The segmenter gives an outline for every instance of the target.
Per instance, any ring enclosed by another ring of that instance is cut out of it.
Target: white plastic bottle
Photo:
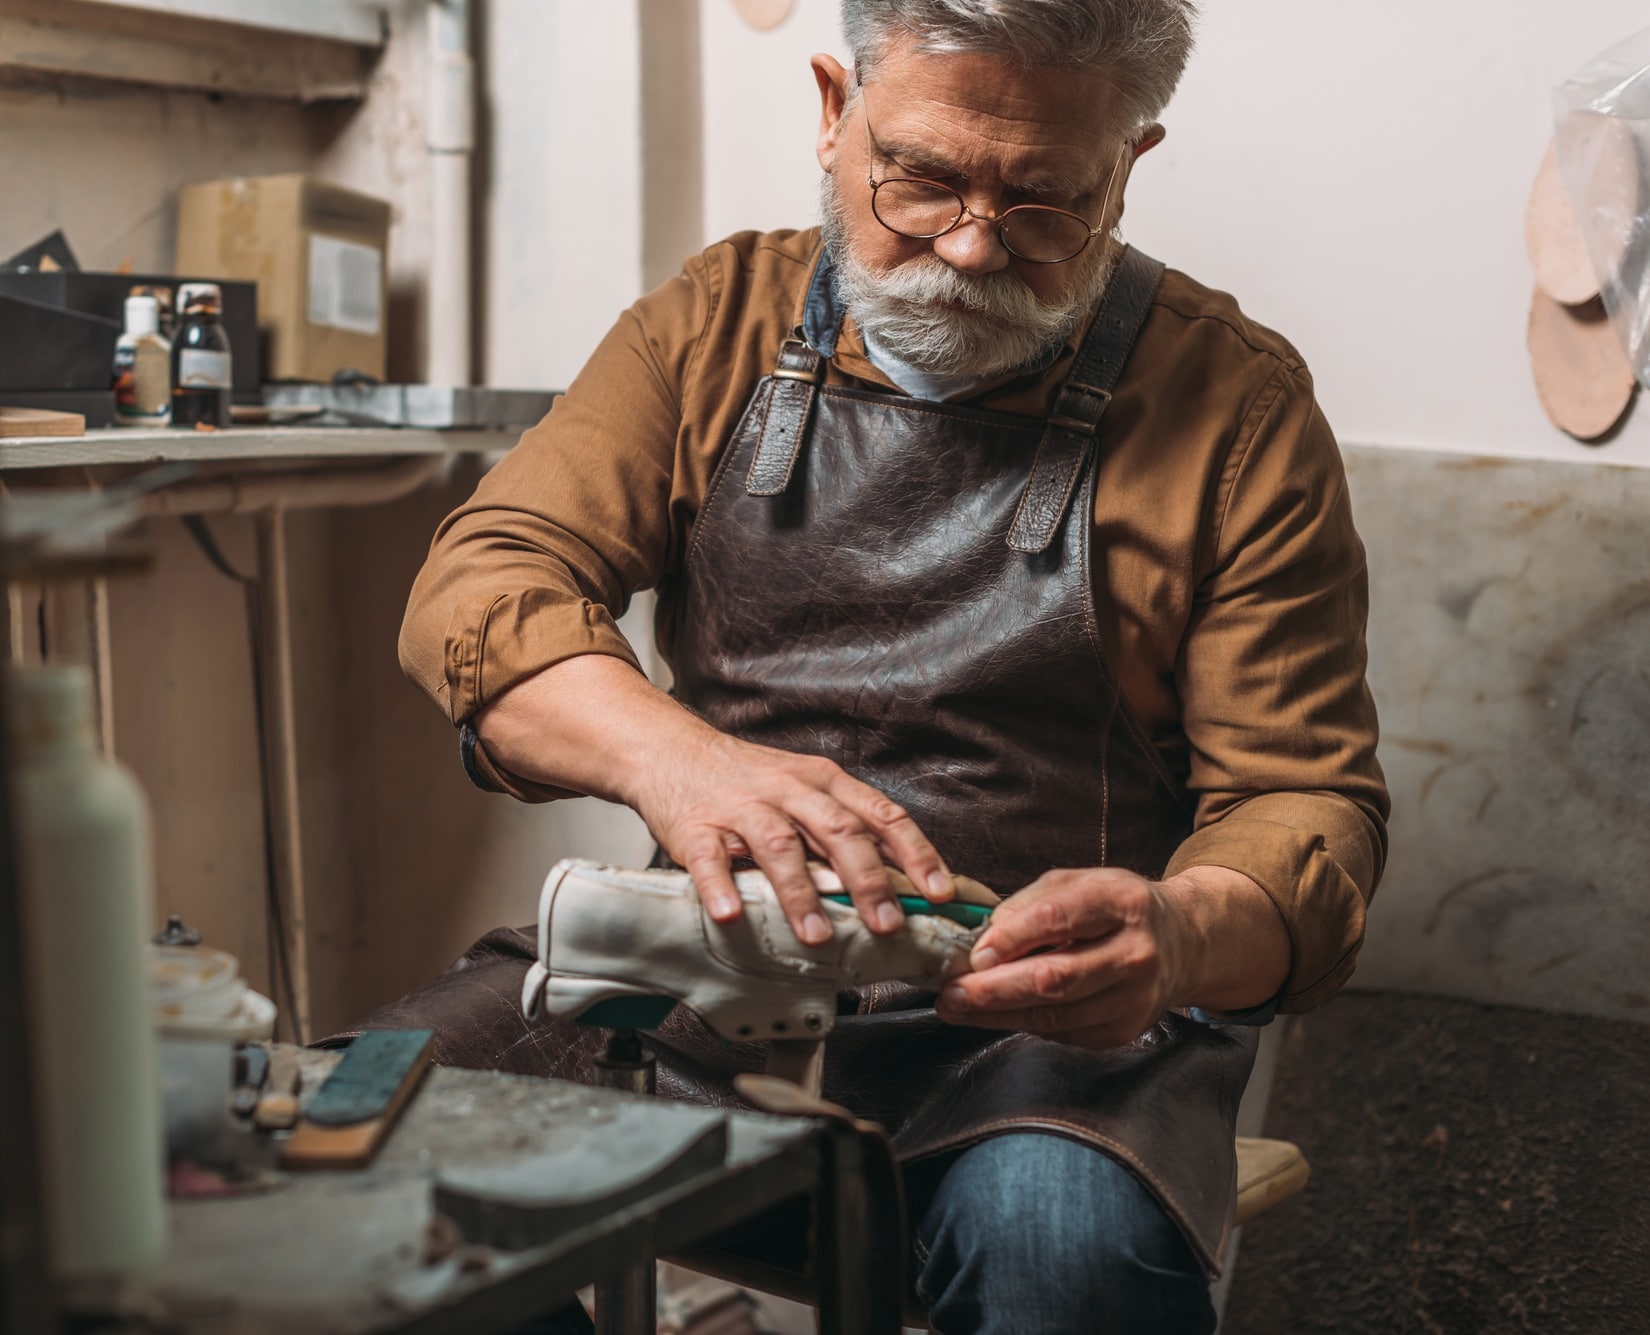
[[[117,425],[139,427],[164,427],[171,421],[171,345],[159,331],[159,305],[155,296],[135,295],[127,298],[124,305],[125,329],[116,344],[113,368]]]
[[[102,757],[95,741],[92,679],[85,667],[16,668],[7,681],[7,716],[26,977],[51,1267],[60,1279],[96,1279],[140,1272],[158,1261],[165,1247],[163,1159],[156,1052],[146,993],[146,927],[152,915],[153,877],[147,802],[130,772]]]

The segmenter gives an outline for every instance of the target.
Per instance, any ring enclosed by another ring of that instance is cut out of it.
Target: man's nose
[[[957,227],[932,242],[935,254],[952,268],[966,273],[987,273],[999,271],[1008,266],[1012,256],[1002,244],[996,220],[991,216],[969,209]]]

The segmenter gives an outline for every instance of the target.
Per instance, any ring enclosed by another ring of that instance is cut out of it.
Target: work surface
[[[115,465],[140,465],[176,461],[208,463],[290,459],[347,461],[384,456],[447,455],[506,449],[515,443],[520,431],[313,427],[313,426],[237,427],[211,432],[161,428],[95,430],[78,437],[26,437],[0,440],[0,471]]]
[[[138,1302],[163,1328],[188,1332],[304,1332],[308,1335],[368,1331],[475,1332],[502,1330],[563,1303],[579,1286],[616,1275],[633,1262],[686,1246],[818,1183],[820,1164],[816,1123],[754,1114],[729,1113],[729,1150],[724,1167],[617,1212],[548,1246],[512,1254],[468,1248],[434,1265],[424,1264],[432,1218],[431,1186],[440,1168],[503,1163],[528,1154],[598,1146],[605,1127],[637,1096],[532,1078],[440,1068],[432,1070],[372,1167],[358,1172],[308,1172],[265,1194],[172,1204],[169,1254]],[[313,1090],[336,1055],[304,1052],[306,1089]],[[647,1101],[665,1117],[688,1112],[660,1100]]]

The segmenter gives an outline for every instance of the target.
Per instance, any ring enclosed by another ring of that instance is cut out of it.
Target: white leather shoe
[[[894,980],[932,991],[968,968],[968,955],[981,927],[953,920],[947,913],[977,924],[988,911],[968,905],[934,905],[908,900],[906,926],[883,937],[871,933],[852,906],[827,898],[822,902],[834,936],[820,947],[805,946],[794,934],[765,875],[757,870],[735,873],[744,913],[726,925],[710,918],[686,872],[623,869],[571,858],[555,865],[544,884],[539,905],[539,958],[527,974],[522,1001],[528,1019],[544,1013],[616,1027],[653,1028],[676,1002],[692,1008],[719,1036],[732,1041],[819,1039],[833,1027],[838,990]],[[826,868],[811,869],[822,895],[843,894],[840,879]]]

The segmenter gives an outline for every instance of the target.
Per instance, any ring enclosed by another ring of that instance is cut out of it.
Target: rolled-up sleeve
[[[1282,1011],[1307,1010],[1337,990],[1351,973],[1364,933],[1365,910],[1385,863],[1388,796],[1376,755],[1377,721],[1366,679],[1367,574],[1363,547],[1354,528],[1341,458],[1303,367],[1285,363],[1256,396],[1232,445],[1214,500],[1213,538],[1200,558],[1196,594],[1175,672],[1190,752],[1189,786],[1197,798],[1195,829],[1170,861],[1169,874],[1200,865],[1222,866],[1251,876],[1274,901],[1288,930],[1293,957],[1280,999]]]
[[[657,583],[669,549],[673,476],[681,415],[680,393],[709,309],[703,265],[690,268],[624,314],[553,409],[482,480],[472,497],[441,523],[410,596],[398,644],[403,670],[458,724],[528,676],[574,656],[599,653],[637,664],[637,656],[615,624],[634,594]],[[555,796],[548,790],[525,791],[487,767],[486,776],[522,797]]]

